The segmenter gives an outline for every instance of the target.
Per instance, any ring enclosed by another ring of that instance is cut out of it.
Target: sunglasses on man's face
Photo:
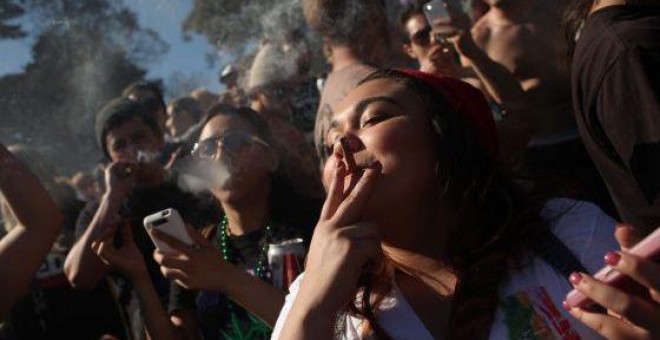
[[[416,32],[410,37],[410,41],[415,44],[422,46],[427,46],[430,42],[431,35],[432,29],[430,26],[427,26],[422,29]]]
[[[192,155],[201,158],[211,158],[217,154],[218,148],[221,148],[228,153],[236,155],[251,149],[256,143],[266,147],[270,147],[270,145],[258,137],[244,131],[232,131],[219,136],[211,137],[203,140],[195,144],[192,151]]]

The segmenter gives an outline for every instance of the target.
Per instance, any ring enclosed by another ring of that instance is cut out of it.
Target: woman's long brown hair
[[[442,94],[416,78],[395,70],[379,70],[367,77],[361,84],[378,79],[389,79],[404,85],[424,107],[435,136],[439,173],[443,175],[443,195],[452,201],[458,209],[460,227],[448,231],[447,265],[458,277],[451,312],[448,334],[449,339],[480,339],[488,337],[497,307],[499,286],[515,258],[525,249],[524,242],[531,229],[546,227],[539,215],[540,205],[532,203],[516,187],[512,180],[500,172],[496,165],[496,160],[489,155],[477,137],[472,125],[456,112]],[[383,339],[390,338],[377,322],[373,311],[390,289],[394,270],[387,261],[368,277],[360,282],[364,291],[362,301],[348,308],[368,320],[366,328],[374,338]]]

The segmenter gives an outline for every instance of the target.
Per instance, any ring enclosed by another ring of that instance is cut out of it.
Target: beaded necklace
[[[226,299],[231,321],[231,335],[221,331],[225,339],[253,339],[260,335],[260,338],[269,338],[271,329],[251,313],[246,311],[250,322],[246,330],[241,324],[240,319],[234,312],[237,307],[231,299]],[[264,229],[264,241],[257,259],[257,264],[255,270],[255,276],[267,282],[270,274],[267,265],[267,255],[268,245],[272,238],[272,230],[269,223]],[[234,257],[229,247],[229,235],[228,220],[225,214],[217,228],[216,234],[218,242],[218,246],[224,260],[233,263]]]

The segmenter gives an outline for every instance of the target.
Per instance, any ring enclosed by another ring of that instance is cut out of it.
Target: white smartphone
[[[154,229],[173,237],[187,245],[192,245],[194,242],[189,235],[184,222],[179,213],[174,208],[168,208],[145,217],[143,223],[156,248],[165,252],[173,252],[174,250],[164,242],[152,236],[150,232]]]

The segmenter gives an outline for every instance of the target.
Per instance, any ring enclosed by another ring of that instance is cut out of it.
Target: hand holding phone
[[[433,25],[437,21],[449,21],[451,18],[448,10],[447,5],[444,0],[433,0],[423,5],[423,10],[429,24]]]
[[[643,293],[646,289],[629,277],[620,273],[609,266],[605,266],[594,275],[594,278],[598,280],[625,291],[635,294]],[[627,252],[639,257],[649,259],[660,264],[660,228],[657,228],[656,230],[633,247]],[[574,289],[567,295],[566,304],[570,307],[576,307],[583,308],[592,306],[594,302],[576,289]]]
[[[192,246],[194,242],[188,233],[185,225],[179,213],[174,208],[169,208],[150,215],[144,218],[143,224],[146,229],[156,248],[164,252],[172,253],[174,250],[164,242],[153,236],[152,235],[151,231],[155,229],[159,231],[175,238],[187,245]]]
[[[431,33],[435,41],[443,46],[442,51],[445,53],[450,53],[452,45],[457,43],[457,39],[466,40],[460,37],[470,36],[471,21],[465,10],[465,3],[461,0],[433,0],[423,5],[422,9],[429,24],[432,29]]]
[[[423,5],[423,11],[428,22],[433,28],[437,30],[436,25],[441,24],[445,25],[448,27],[442,27],[438,33],[443,34],[446,29],[448,32],[449,24],[451,21],[451,17],[449,11],[447,7],[447,3],[443,0],[433,0]]]

